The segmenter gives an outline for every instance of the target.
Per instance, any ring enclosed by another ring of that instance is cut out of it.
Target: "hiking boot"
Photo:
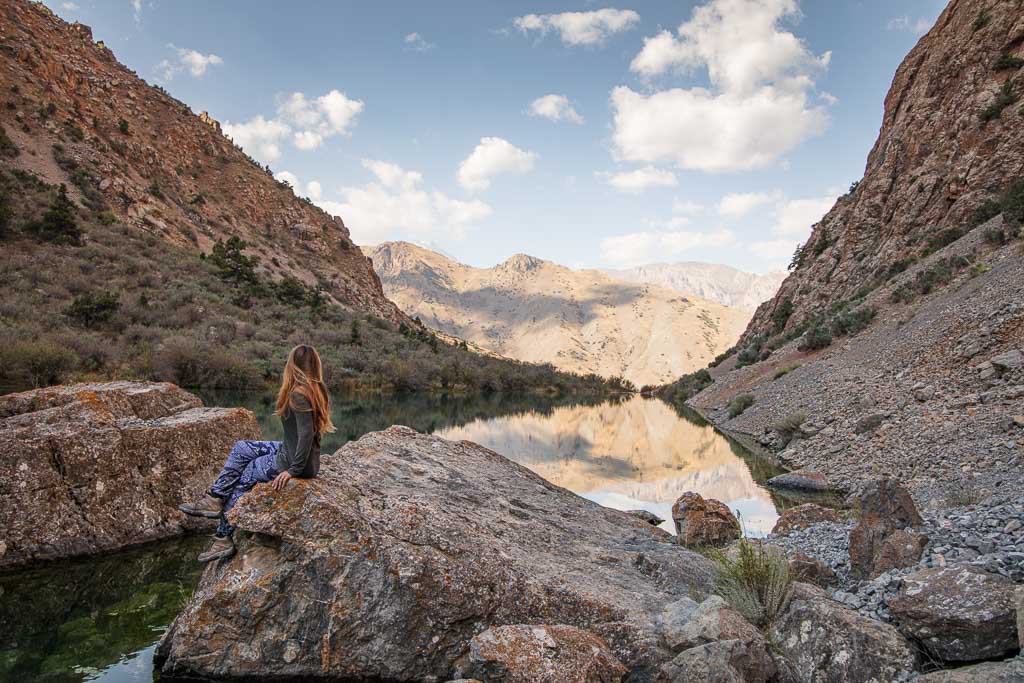
[[[229,536],[220,537],[215,535],[211,546],[196,558],[201,563],[206,563],[231,558],[235,553],[235,547],[232,538]]]
[[[179,505],[179,510],[187,515],[215,519],[220,518],[223,507],[223,500],[206,492],[201,500],[193,504],[187,503]]]

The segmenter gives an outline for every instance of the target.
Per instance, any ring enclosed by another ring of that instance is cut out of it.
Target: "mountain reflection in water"
[[[662,526],[671,532],[671,504],[687,489],[724,502],[741,517],[746,535],[761,536],[769,533],[778,516],[770,494],[756,482],[747,462],[737,454],[742,451],[708,425],[681,416],[663,401],[636,396],[620,402],[608,402],[597,405],[570,405],[556,407],[544,413],[530,412],[472,421],[462,425],[439,429],[434,433],[447,439],[471,441],[485,446],[525,466],[554,483],[602,505],[618,509],[645,509],[668,521]]]

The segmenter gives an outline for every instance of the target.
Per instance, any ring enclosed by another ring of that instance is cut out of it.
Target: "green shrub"
[[[797,347],[802,352],[818,350],[829,346],[832,342],[832,336],[827,326],[819,321],[812,324],[809,329],[805,332]]]
[[[765,340],[760,334],[751,339],[747,346],[740,350],[737,356],[736,368],[742,368],[757,362],[763,359],[763,353],[768,350],[764,348]]]
[[[1024,178],[1011,184],[1002,197],[1000,203],[1000,208],[1004,216],[1004,220],[1012,226],[1018,227],[1024,224]]]
[[[1015,104],[1019,101],[1019,96],[1013,92],[1013,85],[1011,80],[1007,80],[1003,85],[996,97],[979,115],[982,122],[986,123],[999,117],[1005,109]]]
[[[990,220],[1001,213],[1002,209],[1000,203],[989,198],[977,206],[972,213],[969,223],[972,228],[977,227]]]
[[[984,274],[991,271],[992,267],[990,265],[983,263],[978,263],[971,267],[969,271],[969,277],[973,279],[974,278]]]
[[[790,365],[784,366],[776,370],[773,375],[773,379],[778,379],[782,377],[796,369],[800,367],[799,363]]]
[[[814,244],[812,252],[815,256],[819,256],[826,250],[830,243],[829,240],[829,234],[827,230],[823,229]]]
[[[111,291],[105,292],[86,292],[76,297],[65,311],[66,315],[78,324],[87,327],[96,327],[108,322],[118,310],[120,306],[118,293]]]
[[[25,340],[14,344],[13,346],[0,348],[0,372],[9,378],[26,380],[34,387],[46,386],[63,382],[67,374],[75,366],[75,358],[67,349],[48,341],[33,341]]]
[[[958,228],[947,228],[933,235],[928,239],[926,248],[924,252],[926,255],[939,250],[961,238],[964,234],[962,230]]]
[[[157,355],[155,369],[158,378],[185,387],[232,388],[252,388],[261,386],[264,380],[254,368],[246,363],[241,357],[216,344],[178,337],[167,340]]]
[[[973,24],[973,31],[976,32],[981,30],[988,26],[991,20],[989,13],[987,8],[981,8]]]
[[[780,333],[785,329],[786,325],[794,310],[794,306],[791,297],[785,297],[776,308],[772,315],[773,326],[776,334]]]
[[[769,626],[786,608],[792,596],[794,579],[790,575],[788,558],[784,550],[761,542],[751,542],[744,538],[740,540],[736,557],[732,558],[722,552],[715,552],[712,556],[716,566],[716,593],[720,596],[751,623],[762,628]]]
[[[740,415],[755,402],[755,397],[750,394],[742,394],[735,397],[728,405],[728,414],[730,418],[734,418]]]
[[[11,158],[16,157],[20,154],[20,151],[8,135],[3,127],[0,125],[0,156]]]
[[[790,443],[792,439],[801,434],[801,428],[807,417],[806,413],[802,411],[798,411],[785,417],[772,428],[782,438],[784,445]]]
[[[869,326],[878,312],[874,307],[866,306],[861,306],[852,310],[844,310],[839,312],[833,317],[831,327],[831,334],[834,336],[844,336],[856,334]]]
[[[1024,67],[1024,59],[1015,56],[1007,55],[1002,55],[993,62],[993,69],[997,71],[1004,70],[1016,70]]]
[[[676,403],[682,403],[698,393],[714,382],[706,368],[684,376],[671,385],[676,390],[673,397]]]
[[[709,363],[708,367],[713,368],[718,366],[734,353],[735,353],[735,346],[734,346],[719,354]]]
[[[130,131],[129,123],[124,118],[120,118],[118,122],[118,129],[122,134],[129,135]]]
[[[35,235],[41,240],[60,244],[81,245],[82,232],[75,215],[74,205],[68,197],[66,185],[61,184],[51,205],[39,220],[30,222],[26,227],[29,232]]]

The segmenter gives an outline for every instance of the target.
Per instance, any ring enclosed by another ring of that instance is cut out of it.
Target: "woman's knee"
[[[231,450],[231,455],[240,456],[246,454],[249,450],[248,442],[244,441],[236,441],[233,446]]]

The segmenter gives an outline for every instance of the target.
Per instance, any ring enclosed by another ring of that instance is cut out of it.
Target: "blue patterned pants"
[[[278,474],[275,461],[276,455],[281,447],[281,442],[267,441],[237,441],[233,447],[223,468],[211,488],[210,493],[224,500],[220,523],[217,530],[218,535],[232,535],[236,527],[228,522],[226,514],[237,502],[242,495],[252,489],[257,483],[272,481]]]

